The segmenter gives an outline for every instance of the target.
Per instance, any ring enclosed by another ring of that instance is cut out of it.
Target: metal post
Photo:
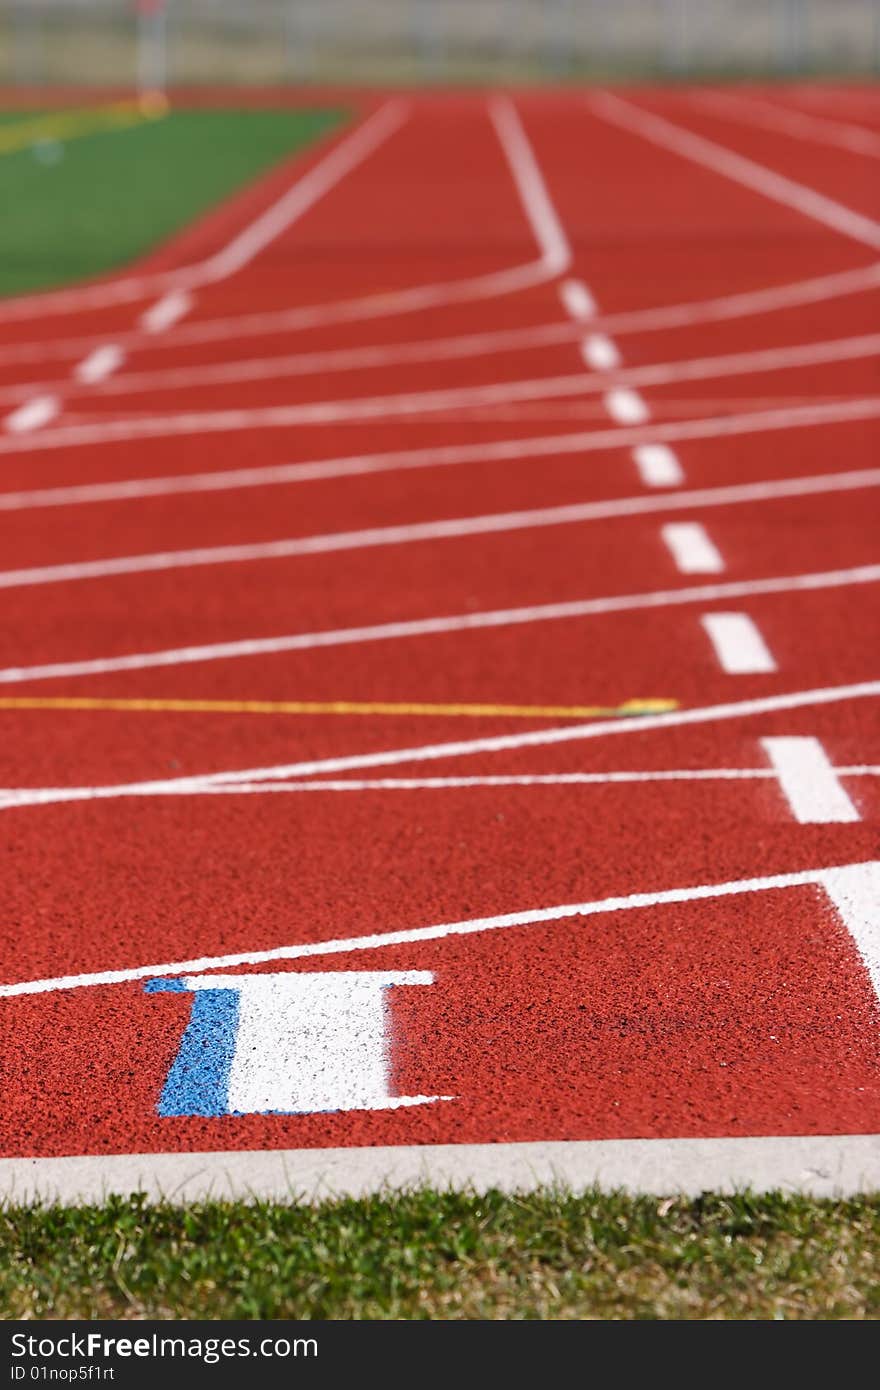
[[[140,97],[164,96],[167,83],[167,13],[166,0],[137,0],[137,84]]]

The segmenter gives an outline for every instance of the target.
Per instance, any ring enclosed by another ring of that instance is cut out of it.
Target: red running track
[[[0,306],[0,530],[5,620],[0,638],[1,814],[6,832],[3,917],[3,1152],[8,1158],[552,1142],[870,1136],[880,1132],[880,849],[878,348],[880,143],[869,98],[782,90],[391,96],[362,102],[351,127],[262,180],[124,276]]]

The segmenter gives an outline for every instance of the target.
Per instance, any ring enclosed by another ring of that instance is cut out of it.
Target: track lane
[[[15,845],[6,931],[15,980],[347,938],[579,902],[855,865],[877,853],[876,697],[867,698],[878,609],[868,586],[742,599],[776,656],[777,672],[736,677],[722,669],[693,603],[578,620],[443,635],[74,680],[75,691],[234,695],[236,688],[286,696],[483,698],[610,700],[662,693],[721,710],[700,723],[626,720],[553,744],[546,721],[485,720],[452,729],[446,719],[0,711],[15,731],[3,758],[10,785],[82,785],[83,774],[107,783],[308,764],[312,782],[342,758],[341,779],[462,777],[727,769],[765,774],[730,779],[311,791],[256,786],[0,809]],[[156,1094],[177,1050],[191,1001],[129,983],[5,1000],[40,1082],[11,1071],[9,1153],[204,1149],[701,1135],[871,1133],[878,1121],[876,1000],[853,932],[814,881],[727,899],[671,902],[462,938],[378,947],[382,969],[433,970],[433,986],[393,992],[395,1094],[457,1096],[456,1100],[386,1113],[155,1119]],[[863,490],[715,509],[677,507],[623,520],[286,561],[97,580],[10,591],[10,661],[131,651],[135,636],[149,646],[286,630],[311,618],[316,626],[401,618],[400,603],[431,613],[755,578],[877,561],[874,492]],[[288,509],[298,533],[383,521],[497,512],[536,498],[607,498],[636,492],[626,433],[603,454],[510,461],[244,491],[9,514],[0,524],[27,566],[74,556],[125,554],[124,540],[264,536]],[[629,244],[594,258],[582,177],[542,151],[561,109],[557,99],[520,105],[554,202],[575,227],[576,266],[601,304],[669,302],[669,277],[745,288],[783,280],[770,246],[789,216],[733,188],[715,204],[766,242],[720,275],[709,263]],[[865,422],[681,444],[688,487],[839,472],[871,454]],[[200,447],[144,443],[8,456],[7,487],[116,478],[200,469],[217,441]],[[702,414],[708,400],[818,398],[826,386],[845,397],[874,385],[851,366],[700,384],[645,388],[652,413]],[[860,817],[839,825],[800,822],[762,739],[818,740]],[[668,520],[702,523],[724,559],[724,575],[682,576],[660,530]],[[564,316],[548,285],[484,313],[478,327],[517,327]],[[499,438],[499,419],[413,420],[407,444]],[[723,344],[705,329],[677,329],[693,355],[765,345],[763,318],[737,324]],[[333,428],[335,453],[401,445],[398,424]],[[237,440],[235,466],[289,460],[289,432]],[[815,336],[859,331],[864,305],[842,299],[818,307]],[[461,306],[382,333],[474,331],[476,314]],[[782,701],[777,696],[861,681],[861,697]],[[316,956],[310,969],[365,969],[367,955]],[[626,364],[672,359],[665,334],[643,359],[620,337]],[[419,748],[482,739],[470,755],[423,757]],[[514,439],[535,427],[524,411],[504,423]],[[636,215],[622,189],[609,227]],[[319,445],[316,431],[296,433],[297,458]],[[447,120],[461,135],[474,109],[463,104]],[[677,176],[693,201],[704,182],[689,170]],[[64,1093],[50,1082],[66,1039]],[[477,358],[457,379],[473,381],[488,365]],[[649,676],[679,690],[637,690]],[[627,144],[608,137],[603,157]]]

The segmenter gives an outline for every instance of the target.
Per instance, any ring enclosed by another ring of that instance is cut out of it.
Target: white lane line
[[[816,405],[798,406],[636,427],[587,431],[457,445],[445,445],[248,468],[143,478],[15,492],[0,492],[0,512],[52,506],[90,505],[103,502],[267,486],[289,485],[345,477],[417,469],[559,456],[574,453],[601,452],[650,440],[652,452],[658,437],[672,442],[716,438],[847,423],[880,417],[880,397]]]
[[[589,107],[599,117],[752,190],[837,232],[850,239],[880,251],[880,223],[811,188],[738,154],[723,146],[607,92],[603,92],[589,99]]]
[[[480,777],[392,778],[286,781],[231,783],[193,783],[175,793],[190,796],[259,795],[332,792],[452,790],[575,786],[605,786],[684,782],[704,782],[777,781],[777,774],[773,768],[737,769],[722,768],[622,772],[484,776]],[[880,777],[880,765],[853,765],[834,769],[837,776]],[[19,798],[28,794],[14,788],[0,788],[0,807],[19,805]],[[52,789],[36,788],[28,791],[51,793]]]
[[[661,528],[661,536],[680,572],[687,574],[700,573],[719,573],[725,569],[723,557],[700,523],[669,523]]]
[[[0,985],[0,997],[14,997],[102,985],[131,982],[153,976],[183,975],[209,970],[382,949],[551,923],[567,919],[707,901],[725,897],[809,886],[826,887],[863,960],[872,960],[878,939],[876,895],[880,885],[880,863],[869,861],[710,884],[634,893],[601,899],[340,939],[282,945],[266,950],[237,952],[223,955],[17,982]],[[870,982],[878,988],[873,969]]]
[[[783,793],[796,820],[802,824],[851,823],[860,821],[859,813],[844,789],[820,741],[814,737],[767,737],[759,740],[777,776]]]
[[[674,451],[665,444],[650,443],[636,446],[632,453],[643,484],[653,487],[670,487],[683,485],[685,478],[680,462]]]
[[[571,264],[572,252],[567,238],[550,196],[532,147],[527,137],[520,117],[512,101],[506,97],[493,99],[489,104],[489,114],[508,160],[527,219],[540,250],[541,261],[548,277],[564,273]]]
[[[296,408],[320,423],[326,418],[346,418],[363,410],[374,415],[377,401],[382,412],[405,413],[407,409],[452,409],[457,406],[580,395],[608,391],[609,384],[621,388],[674,385],[737,375],[754,375],[880,355],[880,333],[733,353],[628,367],[620,366],[620,355],[609,336],[594,334],[587,341],[596,344],[606,366],[583,359],[596,375],[583,379],[571,374],[493,382],[474,388],[459,386],[435,392],[405,392],[390,396],[358,396],[321,402],[304,402]],[[243,381],[274,381],[286,375],[308,375],[323,370],[375,366],[391,361],[433,361],[500,351],[506,339],[514,335],[516,348],[571,341],[570,324],[548,324],[508,334],[484,334],[416,343],[411,354],[405,345],[346,350],[334,353],[301,353],[294,356],[131,374],[103,385],[105,395],[123,395]],[[52,387],[40,382],[19,382],[0,390],[0,400],[21,398],[22,393],[44,392]],[[266,409],[273,421],[278,407],[264,407],[248,416],[251,425],[259,425]],[[202,417],[208,429],[216,413],[207,413]],[[180,416],[165,417],[172,426]]]
[[[38,430],[53,420],[59,413],[61,407],[58,396],[47,394],[34,397],[26,401],[6,417],[3,423],[6,431],[14,435],[23,434]]]
[[[277,201],[240,232],[221,250],[202,262],[175,270],[121,278],[104,284],[16,298],[0,306],[0,320],[24,319],[91,308],[97,305],[126,303],[145,298],[153,292],[188,288],[220,280],[240,269],[272,240],[285,231],[315,203],[398,129],[408,116],[408,108],[399,100],[387,102],[336,144]]]
[[[880,157],[880,134],[860,126],[806,113],[753,97],[732,96],[715,92],[692,95],[691,100],[719,111],[723,114],[746,124],[781,131],[796,138],[822,143],[872,157]]]
[[[638,392],[626,387],[617,387],[606,393],[603,399],[605,407],[612,419],[622,425],[634,425],[643,423],[650,418],[650,411],[644,399]]]
[[[330,647],[476,631],[537,622],[577,620],[609,614],[743,598],[813,592],[880,582],[880,564],[855,568],[672,589],[477,612],[356,627],[246,639],[92,659],[0,668],[0,685],[185,665],[218,660],[242,659]]]
[[[159,334],[171,327],[190,312],[195,302],[193,294],[189,290],[180,289],[170,291],[144,312],[139,321],[140,329],[149,334]]]
[[[700,621],[709,638],[722,670],[729,674],[762,674],[776,672],[777,665],[757,625],[747,614],[736,612],[715,612],[702,615]]]
[[[683,491],[672,496],[648,495],[511,512],[445,519],[344,532],[299,536],[261,542],[146,553],[0,571],[0,590],[183,568],[268,561],[354,550],[460,538],[653,514],[671,510],[719,507],[880,487],[880,468],[850,472]],[[717,572],[725,566],[697,523],[679,523],[664,527],[664,539],[683,572]]]
[[[878,290],[880,286],[880,262],[865,266],[763,289],[740,292],[710,299],[607,314],[597,314],[595,326],[610,331],[636,334],[706,323],[729,321]],[[155,346],[175,348],[205,342],[238,342],[250,337],[284,333],[320,322],[306,306],[300,309],[286,309],[219,319],[205,319],[175,328]],[[48,354],[72,359],[98,345],[102,339],[86,335],[52,341],[24,342],[0,346],[0,362],[37,362],[44,365]],[[380,308],[366,314],[362,300],[335,306],[338,320],[377,316]],[[563,341],[570,336],[569,325],[543,325],[533,331],[560,335],[548,337],[548,341]],[[503,336],[515,344],[521,334],[532,330],[512,330],[491,336],[495,345],[485,349],[493,350]],[[134,347],[142,342],[139,332],[117,335],[117,341],[124,347]]]
[[[122,348],[116,343],[99,346],[74,366],[73,377],[82,384],[91,386],[105,382],[124,362],[125,354]]]
[[[309,210],[401,127],[408,118],[410,108],[403,102],[393,99],[383,105],[299,179],[280,198],[234,236],[229,243],[195,268],[196,278],[185,272],[189,284],[213,283],[229,278],[249,264],[293,225]]]
[[[559,284],[559,293],[562,304],[567,314],[576,321],[583,321],[593,318],[598,312],[598,306],[590,290],[582,280],[568,279]]]
[[[0,809],[22,809],[27,807],[135,797],[190,795],[213,785],[231,786],[259,781],[280,781],[382,767],[389,767],[565,744],[622,735],[738,720],[764,715],[880,697],[880,680],[834,686],[650,715],[634,715],[517,733],[371,752],[293,763],[148,781],[83,787],[31,788],[5,789]]]
[[[603,333],[593,333],[584,338],[581,345],[581,352],[585,365],[593,371],[609,371],[620,367],[622,362],[621,354],[612,339]]]
[[[530,327],[459,335],[450,337],[337,349],[329,349],[159,369],[127,374],[124,380],[108,382],[103,393],[109,395],[186,389],[196,386],[279,379],[288,376],[325,375],[330,372],[351,372],[403,364],[464,359],[503,352],[515,352],[553,344],[576,341],[579,331],[573,324],[551,323]]]
[[[574,324],[554,324],[420,341],[331,350],[129,373],[121,380],[106,380],[101,387],[104,395],[180,390],[196,386],[273,380],[288,376],[324,375],[332,371],[352,371],[405,363],[461,359],[575,341],[580,331]],[[616,385],[661,385],[791,368],[872,356],[880,352],[880,334],[860,335],[843,339],[791,344],[785,346],[624,368],[614,341],[604,334],[591,334],[582,343],[590,344],[583,361],[593,371],[611,372]],[[0,401],[46,390],[45,381],[16,383],[0,390]],[[583,384],[588,393],[606,389],[607,381],[593,378]],[[568,377],[545,379],[551,383],[568,381]]]

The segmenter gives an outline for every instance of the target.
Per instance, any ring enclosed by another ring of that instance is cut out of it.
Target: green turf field
[[[7,1319],[525,1319],[875,1319],[880,1317],[880,1197],[828,1200],[770,1194],[665,1199],[593,1193],[580,1196],[548,1191],[517,1196],[418,1192],[314,1205],[201,1203],[188,1207],[148,1205],[139,1199],[110,1199],[103,1207],[10,1207],[0,1210],[0,1316]]]
[[[181,110],[142,119],[135,108],[112,119],[113,107],[108,120],[87,111],[2,113],[0,126],[0,295],[10,295],[75,282],[129,263],[243,185],[344,119],[343,112],[328,110]]]

